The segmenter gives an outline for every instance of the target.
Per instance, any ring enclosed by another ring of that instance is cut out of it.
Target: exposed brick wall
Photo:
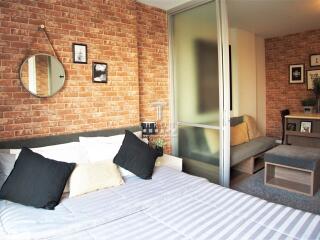
[[[301,100],[306,98],[312,96],[312,91],[307,91],[306,74],[305,74],[305,84],[289,84],[289,65],[304,63],[305,65],[305,70],[316,69],[310,67],[310,55],[316,53],[320,53],[320,30],[315,30],[296,34],[268,39],[265,40],[266,54],[266,103],[267,135],[277,137],[281,137],[281,123],[280,110],[288,108],[292,112],[302,112]]]
[[[160,99],[167,102],[168,98],[167,52],[168,44],[166,36],[166,14],[159,10],[141,5],[132,0],[117,0],[69,1],[57,0],[53,1],[41,0],[37,1],[26,0],[22,1],[0,1],[0,140],[59,134],[139,125],[141,119],[151,120],[155,119],[154,110],[148,107],[149,102],[153,102]],[[37,31],[39,24],[44,24],[56,50],[65,68],[67,78],[63,90],[49,98],[37,98],[28,93],[22,86],[19,79],[19,67],[21,63],[28,55],[41,52],[52,54],[49,44],[43,33]],[[108,62],[109,71],[107,84],[91,83],[92,61]],[[74,64],[72,57],[72,45],[75,42],[88,44],[88,64]],[[168,116],[168,106],[164,116]],[[150,26],[150,18],[154,26]],[[168,117],[164,117],[164,121],[168,121]],[[147,24],[149,29],[143,29]]]
[[[160,102],[164,103],[162,120],[158,122],[159,132],[155,138],[163,138],[166,143],[166,151],[171,152],[170,135],[170,123],[169,100],[168,62],[168,37],[166,13],[164,11],[141,4],[137,4],[138,40],[139,71],[140,101],[140,109],[142,121],[148,121],[156,119],[156,110],[153,104],[156,102]]]

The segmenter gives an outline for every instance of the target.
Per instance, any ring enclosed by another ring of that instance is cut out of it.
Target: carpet
[[[284,190],[271,187],[264,185],[264,170],[261,170],[253,175],[246,178],[232,187],[235,190],[249,194],[266,200],[272,202],[280,204],[305,211],[317,214],[320,214],[320,190],[312,197],[307,196],[300,194],[291,192]]]

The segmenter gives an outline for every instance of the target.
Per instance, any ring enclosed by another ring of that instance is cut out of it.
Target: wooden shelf
[[[267,185],[268,185],[291,191],[299,193],[304,193],[302,194],[310,195],[311,187],[308,185],[296,182],[283,179],[279,178],[272,178],[268,180]]]
[[[317,133],[312,132],[310,133],[301,132],[297,131],[286,131],[286,135],[297,136],[307,137],[314,138],[320,138],[320,133],[317,132]]]
[[[297,114],[292,114],[285,116],[285,118],[290,119],[305,119],[316,120],[320,120],[320,113],[295,113]]]

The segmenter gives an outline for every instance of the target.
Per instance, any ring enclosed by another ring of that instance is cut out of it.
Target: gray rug
[[[312,197],[304,196],[304,195],[291,192],[284,190],[266,186],[264,184],[264,169],[245,179],[231,188],[266,200],[272,202],[292,207],[293,208],[298,209],[317,214],[320,214],[320,190]]]

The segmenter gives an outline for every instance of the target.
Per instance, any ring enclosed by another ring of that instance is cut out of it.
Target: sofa
[[[230,158],[230,164],[232,168],[245,173],[252,174],[257,171],[264,167],[263,154],[267,151],[277,146],[276,139],[269,137],[263,136],[259,136],[259,137],[252,139],[248,142],[231,147]],[[244,116],[235,117],[231,118],[230,122],[230,126],[233,127],[243,122],[244,120]]]
[[[213,166],[219,167],[219,152],[217,151],[213,152],[209,144],[212,144],[206,134],[206,129],[191,127],[181,127],[179,130],[179,154],[184,160],[184,169],[192,174],[191,166],[188,167],[189,161],[197,161],[201,164],[208,164],[208,170]],[[263,136],[261,136],[242,144],[230,147],[230,166],[239,171],[251,174],[263,167],[263,153],[277,145],[274,138]],[[230,119],[230,123],[231,127],[235,126],[243,122],[243,116],[238,117],[234,117]],[[211,175],[208,173],[204,173],[200,176]]]

